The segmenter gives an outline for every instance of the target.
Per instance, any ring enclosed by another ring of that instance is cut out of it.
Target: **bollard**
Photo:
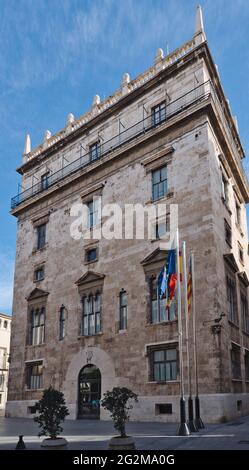
[[[19,440],[17,444],[15,449],[18,450],[22,450],[26,449],[25,443],[24,443],[23,439],[23,435],[19,435]]]

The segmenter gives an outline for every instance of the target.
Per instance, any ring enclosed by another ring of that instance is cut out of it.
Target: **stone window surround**
[[[47,212],[43,215],[38,218],[37,217],[31,220],[34,230],[36,231],[39,226],[44,225],[48,226],[47,225],[49,221],[50,212],[51,211]],[[37,245],[37,233],[35,233],[34,248],[33,246],[32,254],[34,254],[38,252],[41,252],[46,249],[48,244],[47,239],[47,226],[46,228],[46,239],[45,244],[42,248],[38,248]]]
[[[179,352],[179,344],[178,339],[174,339],[176,340],[161,341],[157,343],[146,343],[144,351],[144,355],[147,359],[147,375],[148,379],[147,384],[153,384],[162,385],[175,383],[179,383],[179,359],[180,361]],[[162,381],[159,382],[151,380],[152,374],[151,376],[152,371],[151,368],[151,352],[156,351],[161,349],[176,349],[177,353],[177,376],[176,380]]]
[[[229,348],[230,352],[231,370],[231,380],[234,382],[242,382],[242,376],[241,359],[243,349],[240,344],[239,344],[232,340]],[[232,362],[231,354],[232,350],[238,350],[236,351],[240,353],[240,378],[235,378],[233,377]],[[243,355],[244,357],[244,354]]]
[[[38,283],[45,279],[45,261],[42,262],[36,265],[34,265],[33,280],[34,283]],[[35,276],[36,271],[40,269],[43,269],[43,278],[41,279],[36,279]]]
[[[86,245],[84,249],[84,265],[89,265],[95,263],[99,261],[99,248],[97,244],[95,243],[87,245]],[[87,258],[87,253],[92,250],[96,249],[96,258],[93,260],[88,261]]]
[[[34,359],[26,360],[25,363],[25,367],[24,371],[25,377],[25,391],[27,392],[31,392],[40,391],[44,390],[44,385],[40,388],[29,388],[27,382],[28,378],[27,375],[27,371],[28,367],[37,364],[41,364],[42,366],[42,371],[44,371],[44,364],[45,360],[44,358],[40,358],[38,359]],[[43,378],[43,374],[42,372],[42,376]]]

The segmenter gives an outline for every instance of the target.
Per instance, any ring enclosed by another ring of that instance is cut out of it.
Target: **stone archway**
[[[89,347],[79,351],[79,352],[74,355],[68,367],[65,380],[63,384],[63,390],[68,408],[70,413],[69,419],[76,419],[78,410],[78,380],[80,372],[85,365],[89,364],[94,364],[99,369],[101,376],[101,397],[109,389],[111,389],[118,384],[118,380],[116,376],[113,361],[109,354],[105,351],[97,347]],[[100,420],[107,413],[101,408],[100,413]]]
[[[78,383],[78,404],[77,415],[78,419],[99,419],[100,415],[101,384],[101,374],[99,369],[93,364],[86,364],[81,370],[79,374]]]

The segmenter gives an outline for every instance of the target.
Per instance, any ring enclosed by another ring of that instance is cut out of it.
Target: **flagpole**
[[[195,384],[195,394],[196,392],[195,401],[195,424],[198,429],[202,429],[205,427],[203,422],[200,416],[200,402],[198,392],[199,392],[198,381],[198,366],[197,349],[196,326],[196,316],[195,293],[195,276],[194,257],[194,253],[192,250],[191,255],[192,280],[192,300],[193,304],[192,306],[193,326],[193,330],[194,362]]]
[[[182,244],[183,267],[183,271],[184,293],[185,318],[186,338],[186,347],[187,359],[188,381],[188,392],[189,396],[188,401],[188,424],[190,432],[197,432],[198,430],[194,422],[193,406],[192,391],[192,381],[191,372],[190,355],[189,332],[189,318],[188,295],[188,286],[187,273],[186,250],[186,243],[184,240]]]
[[[179,231],[177,228],[176,233],[176,243],[177,265],[177,291],[178,313],[178,326],[179,348],[180,375],[180,424],[178,428],[177,435],[188,436],[190,433],[186,420],[186,406],[184,392],[184,376],[183,355],[183,351],[182,346],[183,348],[182,333],[182,322],[181,299],[181,291],[180,268],[179,245]]]

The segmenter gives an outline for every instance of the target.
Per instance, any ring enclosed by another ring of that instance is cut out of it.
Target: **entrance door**
[[[79,388],[78,411],[78,418],[83,419],[99,419],[100,413],[101,384],[101,374],[99,370],[95,365],[89,364],[82,368],[79,374]]]

